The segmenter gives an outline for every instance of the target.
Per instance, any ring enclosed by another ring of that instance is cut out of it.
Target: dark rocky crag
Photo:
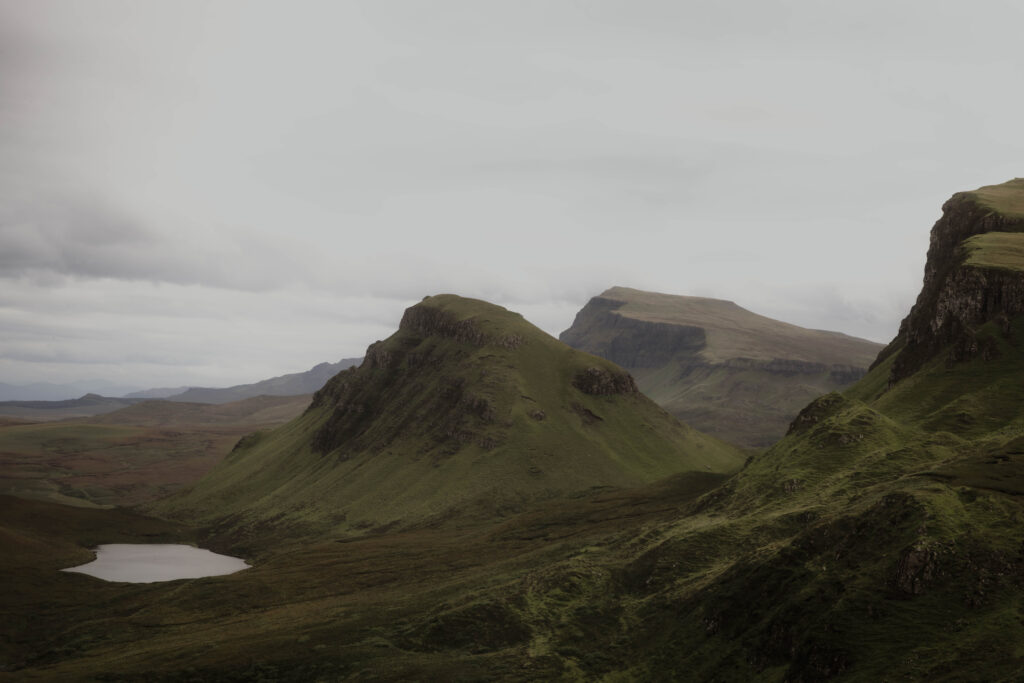
[[[890,386],[916,372],[941,350],[945,350],[948,362],[953,363],[979,356],[989,358],[994,351],[992,343],[977,338],[976,330],[985,323],[993,320],[1004,335],[1009,335],[1009,319],[1024,311],[1024,279],[1020,272],[981,268],[965,264],[964,241],[973,236],[993,232],[1024,233],[1024,218],[1018,215],[1007,215],[987,206],[973,191],[954,194],[943,206],[943,215],[932,228],[922,289],[914,306],[901,324],[898,335],[879,357],[877,363],[896,353],[890,376]],[[1019,180],[1008,182],[1024,187],[1024,181]]]

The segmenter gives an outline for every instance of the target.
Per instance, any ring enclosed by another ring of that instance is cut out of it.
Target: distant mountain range
[[[808,329],[755,314],[730,301],[656,293],[615,286],[594,298],[579,312],[572,326],[560,335],[560,339],[571,346],[611,360],[632,372],[641,390],[683,421],[712,435],[743,446],[766,447],[781,438],[798,411],[816,396],[851,385],[863,376],[884,345],[835,332]]]
[[[362,358],[347,358],[335,363],[321,363],[304,372],[288,374],[249,384],[236,385],[228,388],[187,387],[150,389],[145,391],[128,394],[125,398],[161,398],[173,401],[218,404],[227,403],[262,395],[271,396],[286,396],[312,394],[321,388],[329,379],[342,370],[358,365]]]
[[[0,401],[60,401],[76,399],[88,394],[95,394],[105,396],[123,396],[137,389],[105,380],[82,380],[68,383],[53,383],[41,382],[19,385],[0,382]]]
[[[343,359],[337,363],[321,363],[305,372],[288,374],[254,383],[224,388],[205,388],[197,387],[159,388],[133,392],[121,397],[112,397],[91,392],[74,398],[52,399],[0,399],[0,416],[31,420],[52,420],[85,417],[104,414],[148,400],[167,400],[177,402],[223,404],[261,396],[294,396],[314,394],[332,377],[340,371],[359,364],[362,359]],[[26,395],[63,396],[74,387],[98,384],[112,387],[116,385],[100,382],[78,382],[65,385],[41,384],[19,387],[12,385],[0,385],[7,389],[7,395],[22,396]],[[27,389],[36,387],[35,392]]]
[[[153,388],[139,391],[135,391],[124,394],[124,398],[155,399],[166,399],[182,393],[189,390],[189,386],[182,386],[178,387],[171,387]]]
[[[90,393],[75,399],[48,401],[44,400],[32,401],[0,401],[0,417],[15,418],[33,421],[45,421],[87,417],[113,412],[140,402],[146,399],[113,398]]]

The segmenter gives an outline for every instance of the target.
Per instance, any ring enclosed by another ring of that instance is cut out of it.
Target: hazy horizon
[[[428,295],[448,291],[505,305],[556,336],[589,298],[614,285],[731,300],[757,314],[888,343],[920,288],[930,229],[950,194],[1024,175],[1017,119],[1024,97],[1015,84],[1023,59],[1015,47],[1024,9],[1011,2],[825,5],[808,1],[683,5],[666,1],[522,2],[139,2],[132,0],[0,0],[0,382],[14,384],[100,379],[129,386],[231,386],[361,355],[367,345],[394,332],[403,310]]]

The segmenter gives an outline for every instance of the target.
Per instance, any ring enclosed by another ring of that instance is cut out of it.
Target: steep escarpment
[[[160,512],[215,525],[225,534],[268,523],[281,527],[358,531],[393,524],[409,524],[456,515],[492,516],[514,511],[537,500],[600,486],[632,486],[685,470],[731,471],[743,460],[737,450],[682,424],[639,392],[629,374],[608,361],[569,348],[503,308],[472,299],[443,295],[430,297],[407,310],[395,335],[369,346],[362,366],[341,372],[318,391],[304,416],[272,433],[255,436],[240,444],[225,462],[187,494],[161,505]]]
[[[608,359],[626,368],[635,376],[640,389],[680,419],[708,433],[744,446],[766,447],[782,436],[795,413],[813,397],[851,384],[861,378],[882,345],[832,332],[809,330],[754,314],[731,302],[705,298],[667,295],[615,287],[594,298],[578,313],[572,327],[560,334],[560,339],[571,346]]]
[[[607,293],[594,298],[577,314],[572,326],[560,334],[559,339],[572,347],[583,349],[607,359],[625,368],[643,368],[658,367],[668,363],[679,354],[696,355],[707,346],[707,335],[705,329],[698,326],[643,320],[615,313],[626,303],[622,300],[607,297]]]
[[[1018,207],[1019,196],[1024,196],[1024,178],[955,195],[943,205],[943,215],[932,228],[922,290],[910,313],[902,322],[898,335],[882,358],[894,354],[889,385],[910,376],[938,354],[943,353],[950,363],[981,357],[989,357],[996,352],[993,342],[977,336],[984,323],[992,322],[1004,336],[1009,335],[1010,319],[1024,312],[1024,279],[1019,260],[1005,258],[1009,247],[1024,231],[1024,215]],[[991,252],[1004,255],[999,259],[985,258]]]

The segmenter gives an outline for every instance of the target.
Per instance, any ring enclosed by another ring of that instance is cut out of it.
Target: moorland
[[[333,377],[294,420],[239,439],[195,485],[130,508],[95,509],[6,496],[0,509],[0,578],[4,586],[0,680],[645,680],[744,681],[1017,680],[1024,665],[1024,520],[1024,284],[1015,247],[1024,227],[1024,179],[952,196],[934,226],[921,293],[896,335],[855,383],[813,399],[793,416],[783,437],[765,449],[740,448],[683,424],[646,396],[631,375],[610,360],[569,348],[498,306],[450,295],[429,297],[407,311],[393,336],[368,348],[363,364]],[[254,567],[229,576],[146,584],[109,583],[56,570],[83,562],[97,543],[173,540],[240,554]]]

